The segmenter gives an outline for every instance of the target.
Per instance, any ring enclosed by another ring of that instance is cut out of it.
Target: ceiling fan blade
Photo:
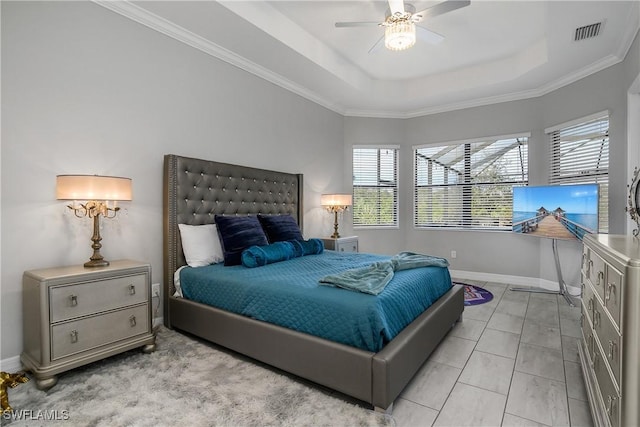
[[[417,37],[422,40],[428,43],[435,44],[441,43],[445,37],[437,33],[426,28],[420,26],[416,26]]]
[[[419,22],[426,18],[430,18],[447,13],[460,8],[470,5],[471,1],[469,0],[448,0],[443,2],[429,8],[417,12],[413,14],[413,18],[414,22]]]
[[[383,36],[378,39],[378,41],[369,49],[368,53],[370,54],[378,52],[384,46],[383,39],[384,41],[384,36]]]
[[[388,0],[391,15],[395,15],[397,14],[401,15],[405,13],[405,9],[404,2],[403,0]]]
[[[336,22],[334,26],[338,28],[349,27],[359,27],[374,26],[378,26],[381,24],[378,22]]]

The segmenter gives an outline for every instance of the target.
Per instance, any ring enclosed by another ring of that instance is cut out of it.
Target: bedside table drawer
[[[333,250],[339,252],[358,252],[358,236],[350,236],[348,237],[341,237],[336,239],[332,238],[325,238],[321,239],[323,242],[325,249],[329,250]]]
[[[149,327],[148,314],[148,305],[141,305],[136,307],[116,311],[67,323],[52,326],[52,360],[58,359],[108,344],[147,332]]]
[[[140,274],[71,285],[51,287],[49,292],[50,302],[50,317],[52,323],[109,310],[115,309],[141,303],[148,301],[148,290],[146,286],[146,275]]]

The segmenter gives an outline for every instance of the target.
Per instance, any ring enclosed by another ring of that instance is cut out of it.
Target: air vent
[[[574,40],[577,41],[595,37],[599,35],[602,23],[598,22],[593,24],[577,28],[575,31],[575,36]]]

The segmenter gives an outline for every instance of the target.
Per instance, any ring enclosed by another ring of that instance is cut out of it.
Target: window
[[[398,147],[384,147],[354,146],[353,151],[353,227],[398,227]]]
[[[522,135],[488,138],[448,144],[421,146],[414,149],[414,183],[415,187],[414,202],[414,223],[416,227],[440,227],[472,229],[510,230],[512,221],[512,185],[528,185],[528,135]]]
[[[608,112],[607,111],[544,130],[550,137],[550,184],[577,184],[598,183],[600,199],[599,206],[599,232],[608,233],[608,177],[609,155],[609,121]]]

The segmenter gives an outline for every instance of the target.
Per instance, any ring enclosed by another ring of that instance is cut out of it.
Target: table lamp
[[[58,175],[56,185],[56,196],[58,200],[73,200],[72,204],[67,206],[80,218],[87,216],[93,219],[93,234],[91,238],[93,253],[89,261],[84,264],[85,267],[101,267],[108,266],[109,262],[100,254],[101,240],[99,225],[99,217],[114,218],[120,209],[117,205],[117,201],[132,201],[132,182],[130,178],[93,175]]]

